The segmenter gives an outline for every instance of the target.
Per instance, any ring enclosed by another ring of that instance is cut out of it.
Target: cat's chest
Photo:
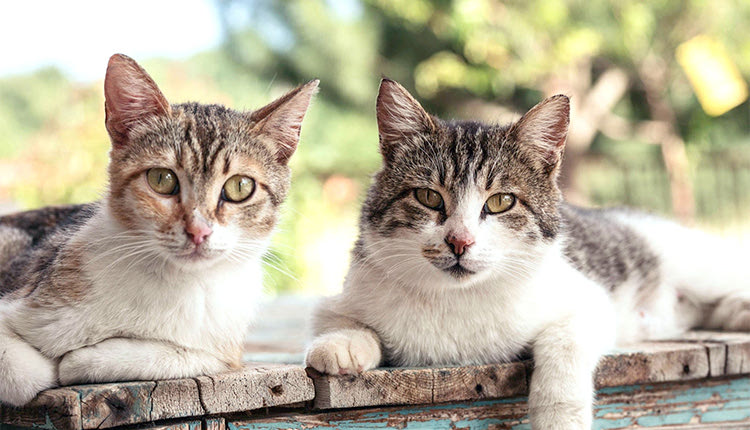
[[[135,279],[120,287],[109,301],[113,307],[118,306],[124,318],[114,321],[110,329],[139,337],[153,337],[165,339],[188,346],[197,346],[209,343],[223,343],[226,338],[242,336],[252,315],[262,287],[260,269],[249,268],[243,271],[198,273],[174,279],[167,279],[160,282],[147,279]],[[89,303],[92,317],[101,317],[103,301]]]
[[[254,313],[262,291],[262,273],[259,265],[235,272],[197,273],[193,276],[159,280],[134,270],[126,279],[98,279],[90,293],[85,300],[72,307],[63,307],[33,319],[35,327],[29,327],[29,340],[48,355],[57,356],[70,350],[97,343],[108,338],[121,337],[162,340],[187,347],[208,350],[240,344]]]
[[[532,336],[518,313],[519,307],[513,308],[494,297],[475,297],[462,300],[453,300],[449,297],[429,300],[418,296],[402,296],[397,300],[387,300],[377,309],[361,310],[368,318],[367,324],[374,328],[381,338],[386,359],[390,364],[411,366],[441,364],[474,364],[507,361],[520,354]]]

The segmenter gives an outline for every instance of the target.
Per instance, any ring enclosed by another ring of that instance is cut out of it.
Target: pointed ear
[[[319,80],[315,79],[296,88],[267,105],[251,113],[250,118],[254,125],[254,131],[259,135],[265,137],[274,144],[277,152],[277,160],[281,163],[286,163],[296,150],[300,136],[302,122],[312,99],[318,88]]]
[[[380,141],[381,151],[384,155],[391,153],[393,147],[405,138],[418,134],[427,134],[432,132],[435,127],[433,119],[403,86],[392,80],[384,78],[381,82],[377,99],[376,110]]]
[[[539,168],[553,169],[561,162],[564,146],[566,142],[569,123],[570,109],[569,98],[564,95],[555,95],[536,105],[511,127],[510,133],[519,143],[522,149],[527,151],[536,160]]]
[[[104,83],[106,126],[114,146],[126,144],[133,127],[147,117],[153,115],[169,115],[171,111],[169,104],[153,80],[141,66],[131,58],[121,54],[116,54],[110,57]]]

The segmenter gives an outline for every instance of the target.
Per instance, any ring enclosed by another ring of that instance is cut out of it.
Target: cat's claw
[[[342,330],[321,336],[312,344],[307,353],[306,365],[324,374],[339,375],[355,375],[376,367],[379,363],[381,355],[379,345],[368,335],[356,330]]]

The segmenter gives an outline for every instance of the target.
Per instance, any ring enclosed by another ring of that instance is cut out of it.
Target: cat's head
[[[569,122],[569,99],[564,96],[552,96],[531,109],[520,120],[508,126],[487,125],[468,121],[445,122],[427,113],[399,83],[385,79],[381,85],[376,107],[383,166],[375,176],[363,209],[360,240],[355,250],[355,258],[378,265],[392,276],[406,283],[431,288],[464,287],[486,279],[521,279],[556,240],[560,226],[559,208],[561,195],[556,182]]]
[[[192,103],[170,105],[149,75],[132,58],[117,54],[110,58],[104,85],[105,93],[106,126],[112,142],[109,170],[110,185],[107,201],[112,216],[127,230],[124,237],[133,238],[142,254],[158,256],[183,268],[202,268],[221,260],[239,262],[261,255],[279,216],[280,206],[287,194],[290,183],[289,159],[297,147],[302,121],[319,81],[314,80],[293,90],[265,107],[251,112],[239,112],[221,106]]]

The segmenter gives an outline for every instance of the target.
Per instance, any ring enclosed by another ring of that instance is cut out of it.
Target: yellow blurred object
[[[748,88],[737,67],[727,54],[721,43],[705,35],[699,35],[681,44],[676,51],[677,60],[684,70],[704,111],[711,116],[718,116],[723,114],[746,100],[748,96]]]

